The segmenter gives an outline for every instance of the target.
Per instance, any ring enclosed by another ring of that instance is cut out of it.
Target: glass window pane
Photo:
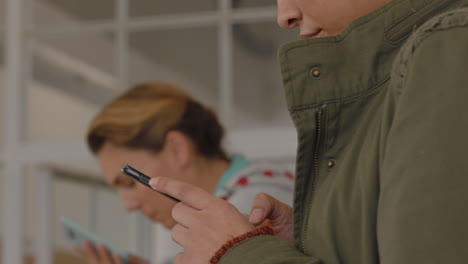
[[[5,18],[6,20],[5,16],[6,0],[0,0],[0,30],[3,30],[3,27],[5,23]]]
[[[172,83],[189,92],[198,99],[211,107],[216,108],[218,97],[218,62],[217,27],[204,27],[202,28],[196,28],[173,30],[166,30],[147,32],[135,32],[130,34],[130,43],[133,65],[129,70],[130,74],[130,83],[132,84],[154,80],[158,80]],[[139,64],[134,60],[140,59]],[[134,55],[139,53],[139,57]]]
[[[99,214],[97,216],[96,230],[100,235],[115,246],[122,249],[128,249],[129,242],[128,237],[128,232],[130,229],[130,217],[123,207],[118,194],[114,190],[108,189],[102,189],[97,194],[97,206]],[[118,232],[115,230],[121,230]],[[139,251],[134,253],[140,253]]]
[[[84,141],[86,131],[92,118],[100,108],[104,104],[117,93],[115,86],[114,69],[114,64],[115,47],[113,35],[102,34],[71,37],[40,38],[35,44],[32,66],[33,80],[28,87],[27,94],[27,105],[26,114],[27,118],[26,141],[31,142],[64,141],[62,140]]]
[[[35,177],[37,172],[33,166],[29,166],[24,168],[24,186],[23,191],[24,201],[23,210],[24,216],[23,222],[24,227],[23,232],[24,240],[26,246],[24,248],[25,252],[24,253],[26,258],[32,258],[34,254],[35,235],[37,223],[36,222],[37,207],[37,195],[36,188],[38,179]]]
[[[65,216],[80,224],[83,227],[89,228],[90,211],[89,206],[91,203],[91,197],[89,189],[86,186],[65,180],[58,179],[53,181],[51,199],[52,202],[51,207],[53,213],[51,221],[52,223],[52,232],[51,236],[52,240],[52,244],[56,250],[61,252],[62,258],[70,258],[72,254],[72,246],[65,238],[60,221],[60,216]]]
[[[68,255],[72,248],[69,242],[64,237],[59,221],[60,216],[66,216],[86,228],[96,233],[102,238],[114,246],[126,251],[129,250],[131,231],[135,230],[132,219],[133,216],[124,209],[120,198],[117,192],[106,183],[99,167],[95,160],[72,160],[64,162],[54,162],[49,164],[53,169],[54,173],[53,190],[54,195],[51,200],[54,204],[53,211],[53,218],[54,244],[56,248],[61,250],[62,255]],[[133,254],[147,258],[151,257],[144,254],[145,248],[138,248]],[[72,208],[67,204],[72,197],[79,198]],[[56,261],[56,263],[69,263],[64,261],[62,262]],[[73,210],[75,206],[78,207],[76,212]],[[88,198],[81,200],[83,195]],[[133,215],[138,212],[132,212]]]
[[[4,197],[4,179],[5,175],[3,161],[0,161],[0,184],[1,188],[0,189],[0,193],[1,197]],[[0,213],[1,211],[3,216],[4,210],[4,203],[2,202],[0,205]],[[4,237],[3,231],[4,232],[3,227],[0,231],[0,236],[3,237]],[[0,225],[3,226],[3,217],[0,217]],[[3,200],[3,198],[1,199]]]
[[[34,0],[34,22],[38,24],[57,25],[58,23],[63,24],[78,24],[84,22],[92,22],[113,20],[115,15],[115,0],[100,0],[98,1],[92,0]]]
[[[4,77],[5,67],[5,0],[0,0],[0,102],[2,106],[5,100],[4,93],[4,85],[5,81]],[[4,136],[5,125],[4,120],[4,106],[0,110],[0,152],[3,148]]]
[[[199,0],[195,1],[179,0],[173,0],[169,1],[165,0],[129,0],[129,6],[130,16],[133,17],[152,16],[166,14],[189,13],[204,11],[212,11],[216,10],[218,1],[216,0]]]
[[[125,212],[115,191],[110,190],[108,186],[104,184],[100,176],[83,174],[78,170],[74,169],[70,170],[65,168],[72,168],[73,166],[59,165],[60,169],[55,172],[52,188],[51,204],[52,216],[52,237],[56,255],[55,263],[69,263],[64,261],[60,262],[59,259],[73,259],[75,255],[72,252],[72,245],[65,239],[60,221],[60,216],[65,216],[82,226],[96,233],[103,239],[115,246],[128,251],[129,214]],[[86,162],[76,162],[80,164],[86,164]]]
[[[0,152],[1,154],[4,149],[4,143],[5,131],[7,124],[6,124],[4,107],[3,106],[0,110]],[[4,105],[4,102],[8,99],[4,96],[5,94],[5,84],[4,86],[5,80],[5,76],[3,70],[3,65],[0,65],[0,101],[1,105]]]
[[[292,33],[280,30],[275,22],[264,22],[266,23],[248,24],[236,24],[233,31],[234,37],[234,107],[235,111],[234,116],[234,122],[237,128],[250,128],[280,126],[292,126],[287,109],[285,100],[277,55],[277,51],[281,44],[297,38],[296,33]]]

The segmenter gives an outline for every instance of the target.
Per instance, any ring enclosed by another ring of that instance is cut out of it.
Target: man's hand
[[[272,225],[275,235],[287,241],[291,244],[293,244],[293,224],[292,220],[293,212],[291,207],[287,205],[264,193],[260,193],[255,196],[249,220],[252,224],[256,225],[260,224],[266,220]]]
[[[172,216],[179,223],[174,226],[171,233],[173,240],[184,248],[184,252],[177,255],[174,260],[174,264],[207,264],[217,251],[227,242],[232,239],[255,229],[255,226],[248,222],[245,216],[238,211],[233,205],[222,199],[218,198],[196,186],[184,182],[160,177],[151,179],[150,185],[157,190],[175,197],[181,201],[173,207]]]

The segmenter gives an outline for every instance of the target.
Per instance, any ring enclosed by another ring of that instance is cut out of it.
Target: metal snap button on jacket
[[[321,69],[319,67],[315,67],[310,70],[310,75],[315,79],[319,79],[321,76]]]

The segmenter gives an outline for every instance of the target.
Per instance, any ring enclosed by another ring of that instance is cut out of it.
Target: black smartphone
[[[167,194],[158,191],[153,189],[149,184],[149,182],[151,178],[143,173],[128,165],[129,164],[124,164],[121,169],[121,172],[128,176],[132,178],[158,193],[176,202],[180,202],[181,201]]]

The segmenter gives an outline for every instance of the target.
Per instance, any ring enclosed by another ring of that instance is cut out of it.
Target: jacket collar
[[[386,5],[354,21],[339,34],[335,36],[313,39],[300,40],[284,45],[280,50],[280,63],[287,100],[290,111],[314,107],[318,105],[351,99],[362,94],[369,92],[388,81],[393,60],[399,49],[414,29],[435,15],[464,0],[394,0]]]

